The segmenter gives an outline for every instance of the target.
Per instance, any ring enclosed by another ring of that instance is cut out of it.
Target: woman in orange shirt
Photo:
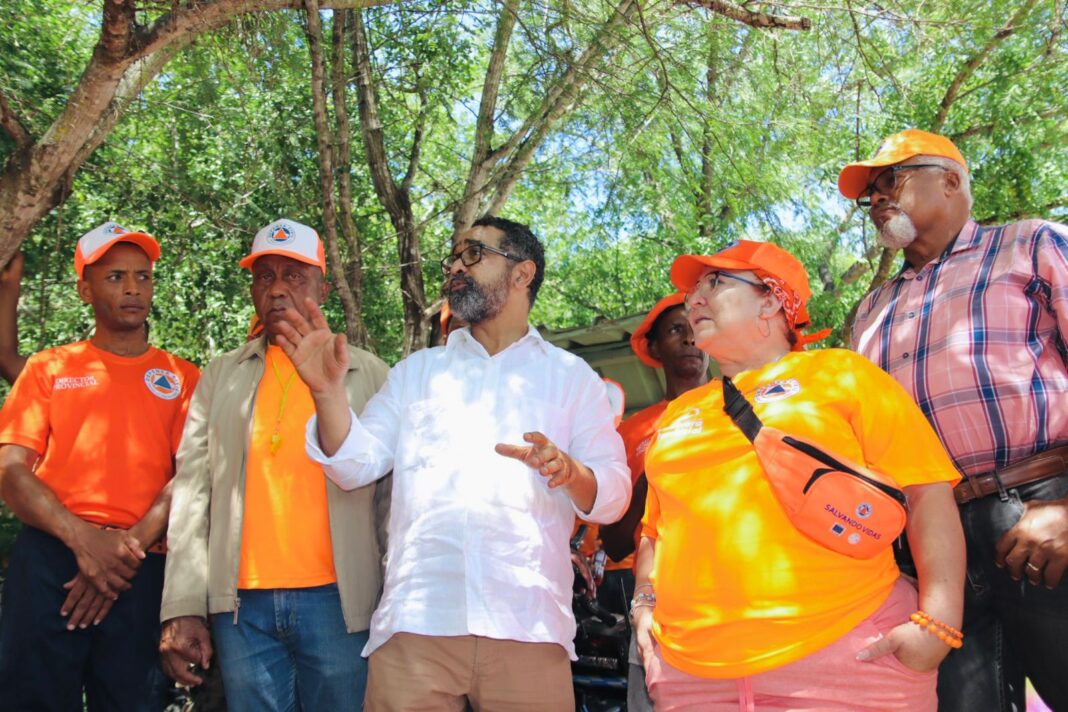
[[[793,256],[772,244],[741,241],[712,256],[679,256],[672,268],[672,282],[687,295],[688,316],[698,347],[710,355],[751,404],[760,421],[889,477],[908,498],[907,536],[916,561],[918,581],[902,579],[889,545],[869,559],[853,558],[826,547],[799,531],[779,502],[752,443],[724,411],[723,384],[719,379],[681,396],[666,409],[646,458],[649,493],[639,550],[632,616],[656,710],[766,710],[805,709],[936,710],[936,668],[952,646],[959,646],[965,557],[963,535],[951,486],[960,478],[920,410],[894,380],[859,355],[840,349],[805,351],[809,290],[806,270]],[[865,503],[832,529],[847,539],[871,510]]]

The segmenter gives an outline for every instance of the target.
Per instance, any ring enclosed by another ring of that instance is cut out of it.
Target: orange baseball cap
[[[267,255],[281,255],[305,263],[317,266],[326,274],[326,264],[324,247],[316,231],[310,227],[288,219],[279,219],[262,228],[255,237],[249,254],[239,262],[240,267],[250,269],[257,258]]]
[[[894,165],[918,155],[923,155],[943,157],[957,162],[967,171],[967,164],[963,156],[954,144],[947,137],[917,129],[908,129],[884,139],[873,159],[848,164],[841,170],[838,180],[838,187],[843,196],[854,200],[861,195],[870,183],[869,179],[872,168]]]
[[[716,268],[728,271],[742,271],[747,270],[770,275],[781,279],[800,296],[805,304],[811,296],[807,272],[800,261],[787,251],[771,243],[746,240],[738,240],[713,255],[682,255],[676,258],[671,269],[671,281],[683,293],[690,292],[703,273],[709,268]],[[798,318],[799,326],[808,321],[807,312],[804,319]]]
[[[84,270],[85,266],[95,263],[114,245],[121,242],[128,242],[136,245],[143,249],[153,264],[159,259],[161,252],[160,246],[155,238],[145,232],[130,232],[116,222],[109,221],[82,235],[77,244],[75,252],[74,264],[79,279],[83,279]]]
[[[687,293],[692,290],[703,273],[710,268],[717,268],[726,271],[754,271],[759,278],[772,277],[783,284],[767,284],[782,302],[797,338],[793,348],[800,351],[807,344],[820,340],[831,333],[831,329],[825,329],[810,335],[801,334],[801,330],[810,326],[811,319],[807,311],[807,304],[811,296],[807,272],[802,263],[788,251],[770,243],[740,240],[712,255],[682,255],[676,258],[671,269],[671,279],[676,287]],[[795,294],[780,293],[784,286]]]
[[[632,334],[630,340],[631,348],[640,361],[651,368],[663,368],[662,362],[651,355],[649,348],[648,334],[661,314],[671,308],[684,304],[685,294],[678,292],[665,297],[658,301],[648,313],[640,325]]]

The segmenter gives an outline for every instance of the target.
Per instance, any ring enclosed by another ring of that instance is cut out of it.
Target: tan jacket
[[[265,338],[259,338],[213,360],[205,369],[193,396],[178,452],[167,540],[169,546],[160,621],[182,616],[231,612],[238,608],[237,586],[244,505],[246,451],[258,385],[265,369]],[[376,530],[388,510],[390,479],[347,492],[327,480],[329,516],[336,575],[347,631],[366,631],[381,588],[381,549]],[[346,382],[350,406],[357,414],[385,381],[389,367],[372,354],[350,346],[350,364]]]

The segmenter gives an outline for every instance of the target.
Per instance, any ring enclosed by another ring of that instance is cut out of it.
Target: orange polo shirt
[[[642,534],[656,539],[653,582],[657,595],[653,631],[666,661],[682,671],[709,678],[735,678],[760,673],[795,661],[840,638],[881,606],[899,575],[890,548],[869,560],[856,560],[822,547],[795,530],[776,498],[751,444],[723,411],[722,385],[718,380],[680,396],[667,407],[645,461],[650,488]],[[794,352],[761,369],[740,373],[734,381],[764,423],[815,442],[843,456],[891,476],[901,487],[935,482],[957,483],[959,476],[918,406],[894,380],[863,357],[843,349]]]
[[[280,347],[272,345],[267,348],[265,370],[257,391],[246,469],[245,503],[238,582],[238,587],[257,589],[312,587],[336,582],[329,520],[326,477],[321,466],[309,459],[305,451],[305,426],[315,410],[309,391]]]
[[[141,356],[125,357],[101,350],[87,340],[43,351],[30,357],[0,412],[0,442],[21,445],[41,455],[34,472],[52,490],[65,508],[85,521],[127,529],[139,521],[174,473],[174,460],[192,393],[199,378],[199,370],[188,361],[150,346]]]

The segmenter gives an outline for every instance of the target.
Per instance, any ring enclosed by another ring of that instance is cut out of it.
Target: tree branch
[[[1015,129],[1041,121],[1063,115],[1064,111],[1063,107],[1052,107],[1038,113],[1009,119]],[[953,141],[957,142],[978,135],[982,135],[991,132],[999,125],[995,122],[977,125],[956,133],[947,136]]]
[[[370,53],[361,13],[356,12],[353,18],[353,61],[355,65],[361,132],[367,156],[367,163],[370,170],[373,185],[380,200],[392,217],[406,210],[402,203],[404,198],[389,169],[388,159],[385,148],[383,127],[377,105],[377,97],[373,80]]]
[[[5,96],[0,92],[0,125],[14,142],[18,150],[26,147],[32,145],[33,141],[31,135],[15,112],[10,107]]]
[[[367,161],[376,195],[388,214],[397,236],[398,260],[400,267],[400,286],[404,311],[404,334],[403,354],[408,354],[427,345],[427,321],[423,314],[426,302],[420,245],[409,193],[404,185],[398,185],[391,173],[384,142],[384,132],[377,104],[377,93],[373,80],[369,46],[361,12],[354,12],[353,17],[353,59],[358,91],[361,130]],[[418,160],[417,152],[412,158]]]
[[[126,58],[136,29],[135,4],[132,0],[105,0],[103,7],[100,39],[95,49],[94,56],[98,54],[106,60],[116,62],[121,61]]]
[[[419,110],[413,131],[412,143],[409,154],[408,168],[401,182],[401,191],[409,195],[419,163],[427,116],[428,100],[426,90],[420,82],[418,88]]]
[[[351,20],[352,10],[334,12],[332,70],[334,108],[337,127],[338,158],[336,168],[341,232],[347,247],[348,257],[344,271],[345,280],[350,288],[354,303],[353,318],[349,325],[350,333],[350,342],[357,346],[366,348],[369,343],[369,337],[363,317],[363,268],[362,239],[353,217],[351,178],[351,130],[346,97],[347,83],[345,55],[346,29]]]
[[[289,9],[300,10],[304,8],[303,0],[209,0],[208,2],[190,3],[164,14],[137,32],[134,41],[134,53],[130,58],[135,59],[152,53],[188,35],[196,35],[223,27],[239,16],[256,12],[265,12]],[[319,3],[320,9],[356,9],[393,4],[404,0],[324,0]],[[109,0],[113,2],[120,2],[123,0]]]
[[[1033,9],[1038,0],[1025,0],[1011,19],[996,32],[979,51],[970,58],[960,69],[950,84],[943,98],[938,112],[934,120],[931,130],[936,133],[940,132],[956,99],[963,85],[975,72],[982,63],[999,44],[1015,33],[1019,25]]]
[[[464,196],[454,215],[454,226],[457,231],[466,229],[477,217],[478,198],[484,189],[487,178],[498,157],[493,155],[492,143],[496,113],[496,105],[503,76],[508,49],[518,13],[519,0],[507,0],[499,16],[492,49],[483,84],[481,100],[475,130],[473,151]]]
[[[675,0],[680,4],[698,6],[703,7],[730,19],[753,27],[765,29],[771,28],[797,30],[808,30],[812,27],[810,18],[788,16],[754,12],[733,3],[720,0]]]
[[[327,114],[327,107],[325,83],[325,65],[322,48],[322,29],[318,0],[304,0],[306,8],[306,36],[308,40],[312,73],[311,82],[313,105],[313,114],[316,131],[319,159],[323,231],[329,256],[329,268],[342,303],[346,319],[346,336],[352,341],[356,336],[355,325],[359,318],[356,303],[346,276],[339,248],[337,232],[337,218],[334,198],[335,192],[334,168],[332,151],[334,139]]]
[[[506,144],[515,153],[497,178],[494,195],[487,210],[488,214],[496,214],[507,200],[519,178],[538,148],[558,121],[565,115],[571,112],[578,103],[578,93],[588,80],[593,69],[620,40],[620,30],[637,6],[636,0],[621,0],[613,12],[612,17],[600,28],[590,44],[550,88],[538,109],[527,117],[522,127],[516,131]],[[666,6],[661,6],[659,12],[663,12]]]

